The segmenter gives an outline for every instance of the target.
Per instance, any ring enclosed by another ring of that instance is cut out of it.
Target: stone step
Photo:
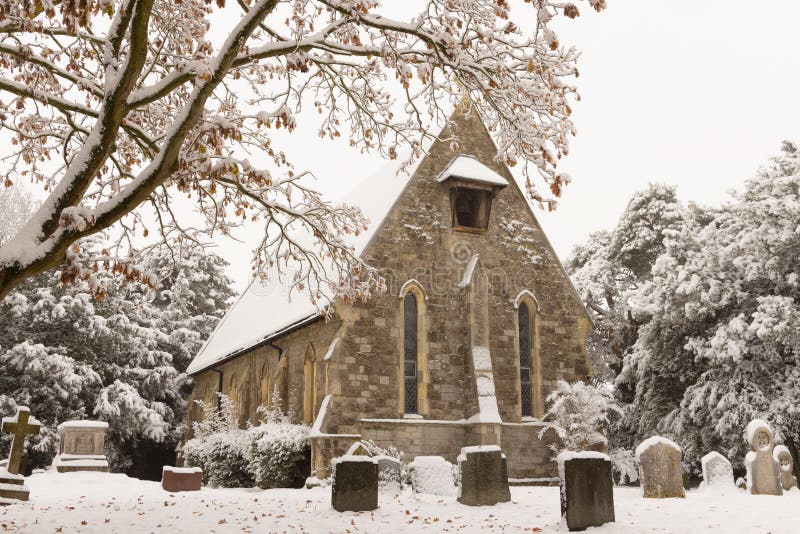
[[[0,473],[0,484],[11,485],[16,485],[20,486],[24,484],[24,478],[20,477],[18,478],[14,476],[5,476]]]
[[[24,485],[0,483],[0,501],[10,500],[27,501],[29,497],[30,492],[28,487]]]

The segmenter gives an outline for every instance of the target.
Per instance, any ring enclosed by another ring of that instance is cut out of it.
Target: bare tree
[[[14,239],[0,247],[0,299],[27,277],[60,265],[66,280],[92,277],[92,270],[106,266],[134,279],[143,276],[135,266],[135,243],[148,234],[148,219],[138,207],[151,206],[160,240],[195,239],[256,219],[265,224],[264,238],[256,252],[256,271],[298,261],[306,267],[292,276],[294,286],[314,293],[326,281],[343,298],[364,297],[381,279],[355,256],[343,237],[361,231],[365,222],[357,209],[329,205],[307,186],[275,141],[275,128],[293,129],[308,107],[317,111],[321,137],[348,137],[352,146],[395,158],[400,146],[410,146],[413,159],[421,156],[425,142],[435,135],[430,125],[446,119],[446,111],[464,90],[499,142],[498,159],[510,164],[524,162],[530,197],[551,207],[568,179],[556,172],[556,162],[568,149],[568,138],[575,131],[569,118],[577,51],[562,47],[550,23],[555,16],[577,17],[575,4],[546,0],[529,0],[512,19],[507,0],[430,0],[410,23],[381,16],[375,0],[239,0],[235,6],[212,5],[210,0],[0,0],[0,122],[5,135],[14,139],[1,171],[7,188],[24,178],[42,186],[50,194]],[[104,255],[79,261],[77,240],[112,227],[116,229]],[[175,214],[175,204],[190,199],[204,222],[198,226]],[[523,33],[512,20],[527,17],[535,28]],[[296,239],[295,228],[313,236],[313,244]],[[211,32],[224,32],[224,42],[213,46]],[[599,12],[606,0],[585,0]],[[402,106],[394,105],[395,86],[403,96]],[[237,20],[224,27],[232,12]]]

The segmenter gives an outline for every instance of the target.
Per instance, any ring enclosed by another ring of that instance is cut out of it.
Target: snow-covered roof
[[[470,155],[456,155],[437,177],[437,182],[443,182],[450,178],[455,178],[497,186],[506,187],[508,184],[507,180],[488,167],[483,164],[476,158]]]
[[[318,319],[321,315],[320,308],[324,308],[330,301],[324,301],[316,305],[305,292],[293,291],[290,296],[276,281],[271,287],[255,279],[248,286],[230,308],[187,369],[187,373],[196,374],[260,343],[276,338],[290,330]],[[368,229],[349,239],[358,256],[362,254],[414,173],[416,166],[407,173],[397,174],[400,163],[390,162],[365,179],[336,203],[360,207],[369,222]]]

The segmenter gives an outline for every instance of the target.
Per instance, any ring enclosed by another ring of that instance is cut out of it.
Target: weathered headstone
[[[577,531],[615,521],[612,472],[610,459],[606,454],[595,452],[574,452],[566,451],[557,456],[560,484],[561,512],[569,531]]]
[[[733,470],[730,461],[718,452],[712,451],[701,458],[701,463],[703,479],[702,486],[704,488],[718,490],[735,489]]]
[[[680,447],[671,440],[658,436],[654,436],[642,442],[636,449],[636,457],[639,464],[640,481],[644,497],[649,498],[662,498],[685,497],[685,491],[683,485],[681,462],[682,453]]]
[[[783,490],[787,491],[798,486],[797,480],[793,473],[793,459],[789,450],[785,445],[777,445],[773,451],[773,458],[778,462],[780,471],[780,479]]]
[[[457,489],[454,482],[453,473],[453,465],[442,457],[438,456],[416,456],[409,466],[409,474],[413,491],[416,493],[428,494],[442,496],[451,496],[455,495]]]
[[[24,483],[24,477],[19,472],[26,435],[38,434],[41,425],[35,418],[30,416],[30,410],[25,406],[18,406],[15,416],[2,418],[1,431],[13,434],[10,454],[5,468],[0,470],[0,504],[8,504],[15,500],[28,501],[30,490]]]
[[[203,473],[202,469],[198,467],[187,467],[181,468],[169,466],[164,466],[162,472],[162,488],[169,492],[196,491],[201,490]]]
[[[399,492],[402,488],[401,482],[402,472],[402,463],[396,458],[384,455],[378,455],[373,458],[378,462],[378,467],[379,489],[383,491],[390,491]]]
[[[782,495],[782,489],[780,481],[780,468],[778,463],[773,457],[772,453],[774,445],[772,432],[768,424],[764,420],[756,419],[748,424],[745,431],[745,438],[751,449],[747,454],[744,461],[747,472],[747,486],[751,494]]]
[[[59,453],[53,462],[58,472],[93,471],[108,472],[110,468],[104,451],[105,433],[108,427],[108,423],[99,421],[66,421],[57,426],[60,440]]]
[[[352,511],[369,511],[378,508],[378,461],[371,457],[362,455],[354,456],[345,455],[332,461],[332,507],[339,512]]]
[[[475,506],[484,505],[493,505],[499,502],[510,502],[510,493],[508,481],[506,460],[499,446],[475,446],[462,448],[458,460],[458,464],[461,475],[461,482],[458,494],[458,502],[467,505]]]

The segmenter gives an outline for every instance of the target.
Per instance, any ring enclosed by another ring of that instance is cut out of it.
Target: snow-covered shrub
[[[196,400],[204,411],[204,421],[194,424],[194,437],[186,442],[183,447],[183,454],[186,465],[203,468],[203,478],[205,483],[215,487],[251,487],[255,485],[254,477],[250,469],[251,459],[251,437],[248,429],[239,429],[237,425],[238,415],[229,397],[219,393],[219,406],[215,407]]]
[[[259,408],[263,416],[261,424],[248,430],[250,437],[250,470],[253,474],[257,486],[263,489],[285,487],[302,487],[310,468],[310,445],[308,439],[310,428],[306,425],[292,424],[289,417],[283,414],[277,409],[267,409]]]
[[[403,456],[403,452],[398,450],[395,446],[391,445],[384,447],[377,445],[373,440],[362,440],[361,443],[368,452],[373,456],[387,456],[398,460],[402,462]]]
[[[635,454],[630,450],[622,448],[615,448],[608,453],[611,461],[614,478],[618,485],[624,485],[637,482],[639,479],[638,462],[636,460]]]
[[[284,414],[278,409],[258,408],[263,420],[258,426],[249,426],[245,429],[238,428],[238,414],[228,395],[219,394],[219,407],[214,407],[197,400],[204,413],[204,420],[194,424],[194,437],[186,442],[183,447],[184,459],[187,465],[204,468],[204,482],[210,485],[220,487],[251,487],[256,485],[264,489],[282,487],[302,487],[310,467],[309,426],[291,423],[291,416]]]
[[[551,446],[556,453],[562,450],[581,451],[605,449],[607,445],[604,429],[608,421],[608,413],[619,409],[613,400],[610,388],[602,384],[597,387],[580,381],[573,383],[559,381],[556,389],[547,398],[549,409],[545,418],[552,422],[552,426],[541,431],[540,437],[550,428],[556,431],[560,441]]]

